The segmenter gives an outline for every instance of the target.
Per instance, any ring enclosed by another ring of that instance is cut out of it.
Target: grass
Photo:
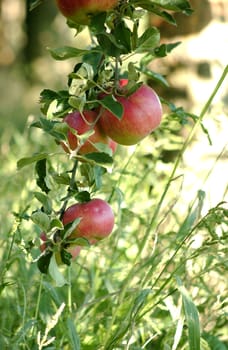
[[[55,150],[57,146],[36,130],[27,130],[24,134],[14,131],[2,135],[1,178],[1,243],[0,286],[1,290],[0,349],[15,349],[114,350],[160,350],[224,350],[228,348],[227,316],[227,241],[228,208],[225,199],[227,183],[224,188],[224,195],[217,204],[208,209],[207,202],[208,194],[203,188],[193,187],[190,202],[185,201],[186,190],[184,184],[184,178],[189,169],[183,161],[186,150],[190,148],[195,135],[203,132],[199,126],[211,108],[209,118],[213,111],[213,99],[227,76],[227,67],[192,128],[187,125],[188,137],[175,136],[165,127],[160,131],[135,148],[120,148],[117,153],[113,172],[105,177],[101,195],[109,199],[115,211],[116,225],[112,235],[95,246],[83,249],[80,255],[69,268],[62,268],[62,272],[68,284],[58,288],[49,275],[41,275],[34,261],[39,254],[39,229],[27,218],[38,205],[32,194],[36,189],[32,165],[16,172],[16,163],[19,158],[48,147]],[[177,152],[174,162],[166,162],[162,156],[164,145],[161,140],[167,140],[166,148],[171,150],[174,142]],[[226,147],[216,158],[213,167],[207,171],[211,174],[226,151]],[[62,194],[57,187],[56,192],[51,194],[57,206]]]

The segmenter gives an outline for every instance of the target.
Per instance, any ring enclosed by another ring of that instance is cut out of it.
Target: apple
[[[92,244],[108,236],[112,232],[114,225],[114,215],[112,209],[109,204],[105,201],[101,199],[96,198],[87,202],[81,203],[77,203],[67,208],[63,215],[62,221],[64,225],[66,225],[72,222],[79,217],[81,219],[79,223],[75,229],[68,238],[70,239],[74,238],[83,237],[87,239]]]
[[[111,9],[118,4],[118,0],[55,0],[57,1],[57,5],[61,13],[67,18],[78,24],[80,24],[84,25],[89,24],[91,15],[97,13],[107,11]]]
[[[127,79],[120,80],[120,87],[119,91],[120,93],[115,96],[117,101],[123,105],[123,114],[121,119],[119,119],[109,111],[107,109],[103,109],[99,122],[102,128],[107,135],[116,142],[122,145],[132,145],[136,144],[152,132],[152,131],[158,127],[161,121],[162,113],[162,107],[158,96],[152,88],[144,84],[139,87],[135,92],[128,96],[126,89],[127,81]]]
[[[108,145],[113,152],[113,154],[117,146],[107,136],[103,131],[98,123],[96,123],[97,116],[97,112],[93,111],[84,111],[83,116],[77,111],[69,114],[62,120],[69,125],[69,127],[75,130],[78,135],[82,135],[91,130],[93,130],[93,135],[89,136],[85,143],[80,146],[79,145],[78,138],[74,133],[69,130],[67,136],[69,147],[63,142],[61,144],[64,150],[68,153],[75,150],[79,147],[78,152],[81,155],[93,152],[98,152],[98,149],[93,145],[96,143],[102,143]]]

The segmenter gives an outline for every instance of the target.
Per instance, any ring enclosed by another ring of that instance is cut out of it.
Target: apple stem
[[[80,114],[82,118],[85,123],[86,124],[90,126],[92,126],[96,123],[93,122],[90,122],[88,121],[82,111]]]
[[[78,165],[78,160],[75,160],[73,168],[72,168],[70,181],[68,189],[68,194],[64,201],[64,202],[60,210],[60,220],[61,220],[67,206],[69,199],[71,196],[71,191],[75,189],[75,178]]]
[[[71,278],[71,266],[68,266],[68,310],[71,315],[72,312],[72,293]]]
[[[102,111],[100,110],[96,118],[93,122],[89,122],[86,118],[82,112],[81,115],[81,116],[83,120],[87,125],[91,126],[91,127],[96,125],[96,124],[100,118],[102,113]],[[94,102],[96,101],[91,101]]]
[[[43,285],[43,276],[45,275],[41,274],[40,275],[40,280],[39,284],[38,293],[37,299],[35,312],[34,319],[36,322],[38,319],[39,310],[40,306],[41,296]],[[34,335],[35,331],[35,323],[34,323],[31,330],[31,334]]]
[[[119,64],[120,60],[119,56],[116,56],[115,61],[115,79],[114,77],[115,81],[115,90],[118,90],[119,84]]]

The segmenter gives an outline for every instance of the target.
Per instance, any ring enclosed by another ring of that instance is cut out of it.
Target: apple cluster
[[[118,145],[128,146],[137,144],[141,141],[160,125],[162,114],[162,107],[159,98],[154,90],[144,83],[138,83],[132,92],[128,79],[119,79],[113,82],[113,88],[103,89],[97,93],[96,101],[99,102],[89,110],[88,106],[83,111],[75,109],[71,112],[64,115],[62,120],[67,129],[65,140],[61,140],[60,143],[64,151],[69,154],[71,158],[81,156],[83,162],[83,156],[95,153],[104,152],[114,156]],[[61,216],[61,220],[66,232],[69,225],[74,225],[64,242],[64,250],[68,252],[73,259],[80,253],[81,245],[78,240],[82,239],[86,240],[89,244],[94,244],[111,234],[114,226],[114,216],[111,206],[105,201],[98,198],[89,199],[87,201],[74,204],[64,210]],[[107,11],[118,5],[118,1],[114,0],[56,0],[61,13],[70,20],[80,25],[89,24],[92,14]],[[121,106],[121,115],[114,114],[113,110],[107,107],[104,101],[109,95],[117,103]],[[42,233],[40,238],[43,242],[40,248],[43,251],[47,250],[48,244],[53,245],[53,242],[48,242],[46,234]],[[65,261],[58,251],[55,259],[59,262]],[[54,239],[58,244],[58,235],[55,235]]]
[[[120,103],[123,109],[122,115],[120,119],[115,116],[112,112],[105,108],[101,107],[95,111],[85,111],[81,114],[77,111],[69,114],[64,118],[64,122],[68,124],[69,128],[68,135],[68,144],[61,143],[65,151],[69,152],[77,150],[79,154],[85,154],[96,151],[96,143],[102,143],[108,145],[114,154],[118,144],[123,145],[135,145],[147,136],[158,127],[161,121],[162,113],[162,107],[159,98],[152,88],[144,84],[139,87],[135,92],[129,95],[127,90],[128,80],[122,78],[119,82],[119,88],[117,93],[114,97],[116,101]],[[82,145],[80,145],[80,136],[91,131],[92,133]]]
[[[129,97],[124,87],[127,86],[127,80],[120,80],[120,86],[119,95],[115,96],[116,100],[123,106],[123,114],[121,119],[119,119],[109,111],[101,106],[97,111],[87,110],[82,113],[75,111],[65,116],[63,120],[69,127],[67,134],[68,141],[60,143],[67,153],[76,152],[81,155],[97,152],[96,144],[106,144],[114,154],[118,144],[123,145],[132,145],[136,144],[148,135],[160,124],[162,113],[161,103],[157,95],[152,88],[146,85],[142,85],[132,94]],[[71,206],[64,212],[62,220],[64,226],[79,218],[80,221],[76,228],[68,238],[69,239],[82,237],[87,239],[91,245],[106,237],[112,232],[114,224],[114,215],[108,203],[100,199],[93,199],[85,203],[78,203]],[[74,259],[80,253],[80,247],[76,245],[75,247],[68,249]],[[81,136],[86,133],[89,135],[82,143]]]

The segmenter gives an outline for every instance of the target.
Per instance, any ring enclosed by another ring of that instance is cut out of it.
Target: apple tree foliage
[[[69,266],[71,262],[71,255],[66,251],[67,237],[73,232],[78,221],[64,227],[61,219],[70,201],[81,202],[89,201],[98,192],[102,192],[102,185],[104,176],[108,176],[108,170],[116,160],[107,147],[101,147],[98,152],[81,155],[77,154],[65,155],[59,143],[67,141],[67,125],[62,120],[67,114],[75,110],[81,112],[102,107],[106,108],[118,118],[122,117],[123,109],[121,104],[117,102],[113,94],[107,94],[105,98],[99,99],[100,95],[111,91],[115,92],[119,79],[128,78],[128,94],[134,93],[140,85],[142,80],[150,79],[168,87],[165,77],[150,69],[149,63],[167,56],[179,43],[173,43],[165,44],[160,42],[160,34],[159,29],[153,26],[144,26],[143,31],[141,23],[147,14],[153,14],[160,17],[171,24],[176,26],[175,13],[180,11],[184,15],[190,15],[192,10],[188,1],[184,0],[120,0],[118,5],[110,11],[92,15],[90,23],[88,27],[91,40],[90,45],[84,48],[64,46],[48,49],[54,60],[76,59],[71,72],[66,79],[63,89],[56,91],[46,88],[40,94],[40,104],[41,116],[30,127],[42,129],[45,134],[56,142],[56,152],[51,153],[47,150],[19,160],[17,165],[19,170],[23,167],[33,165],[35,170],[35,178],[37,189],[33,194],[39,204],[38,209],[26,216],[39,227],[40,232],[46,232],[48,239],[51,243],[51,249],[44,251],[37,259],[39,269],[43,273],[49,272],[60,286],[63,282],[56,271],[57,267],[52,260],[53,254],[56,250],[61,254],[62,262]],[[159,98],[170,110],[170,115],[181,124],[186,123],[187,115],[181,108],[177,108],[170,102]],[[74,28],[76,37],[85,27],[68,20],[66,24],[71,28]],[[29,4],[31,11],[40,4],[43,0],[30,0]],[[89,245],[87,239],[75,239],[74,244],[79,245]],[[85,134],[79,139],[82,143],[89,135]]]

